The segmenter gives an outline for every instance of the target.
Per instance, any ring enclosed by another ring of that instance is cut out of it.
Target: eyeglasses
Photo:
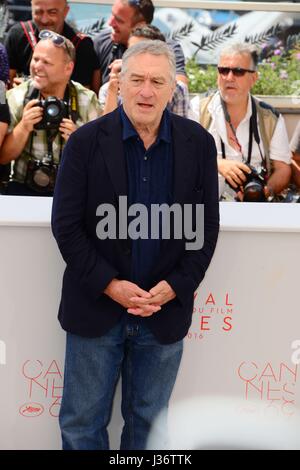
[[[50,39],[55,46],[58,47],[64,47],[71,59],[72,55],[69,47],[68,46],[67,42],[65,37],[54,32],[49,30],[41,30],[39,34],[39,39],[43,40],[47,40]]]
[[[222,66],[218,67],[217,66],[219,74],[225,77],[229,75],[230,71],[231,71],[235,77],[240,77],[244,76],[247,72],[250,73],[254,73],[257,71],[236,67],[233,68],[229,67],[220,67]]]

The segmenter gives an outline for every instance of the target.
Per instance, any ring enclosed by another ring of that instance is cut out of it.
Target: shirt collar
[[[225,144],[229,145],[228,139],[227,135],[226,122],[224,118],[224,114],[221,102],[221,96],[218,90],[209,104],[208,109],[212,117],[212,122],[210,128],[215,128],[217,133],[221,138]],[[246,114],[236,130],[237,131],[244,122],[248,122],[252,114],[252,110],[251,95],[249,94],[248,104]]]
[[[223,110],[221,102],[221,96],[219,90],[214,96],[210,103],[209,102],[208,111],[210,112],[212,116],[217,115],[223,115]],[[251,117],[252,113],[252,108],[251,95],[249,92],[248,97],[248,101],[247,110],[245,115],[241,123],[248,120]]]
[[[168,143],[171,143],[171,130],[170,117],[170,113],[166,108],[163,113],[157,137],[156,142],[162,140]],[[136,130],[130,120],[126,114],[122,105],[119,108],[123,129],[122,135],[123,141],[127,140],[132,137],[138,137],[138,134]]]

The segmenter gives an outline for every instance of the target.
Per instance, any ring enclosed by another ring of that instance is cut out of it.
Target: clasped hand
[[[168,302],[176,297],[176,294],[169,284],[165,280],[161,281],[148,292],[142,289],[137,285],[129,281],[113,279],[104,291],[104,293],[127,309],[127,312],[133,315],[148,317],[161,310],[161,306]]]

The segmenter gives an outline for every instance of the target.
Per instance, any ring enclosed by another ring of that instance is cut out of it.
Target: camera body
[[[243,202],[265,202],[266,198],[264,190],[267,180],[267,172],[264,167],[260,167],[260,169],[257,169],[250,164],[246,164],[251,171],[251,173],[245,173],[246,179],[243,185],[243,195],[244,193]]]
[[[265,168],[261,167],[258,169],[247,163],[244,164],[251,170],[251,173],[244,172],[246,179],[242,186],[243,190],[243,202],[266,202],[266,199],[264,189],[266,185],[267,179],[267,172]],[[239,192],[241,187],[235,188],[228,183],[229,185],[235,192]]]
[[[43,108],[43,116],[41,121],[34,125],[35,130],[51,130],[49,129],[57,130],[63,118],[67,118],[69,113],[68,112],[68,106],[66,102],[57,98],[52,95],[44,100],[39,101],[36,106],[39,106]]]
[[[32,158],[28,160],[27,172],[25,181],[28,187],[40,193],[44,193],[53,192],[55,184],[57,173],[58,168],[58,164],[54,163],[52,157],[47,155],[41,160],[39,160]]]

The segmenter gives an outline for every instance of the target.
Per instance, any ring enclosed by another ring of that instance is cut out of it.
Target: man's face
[[[67,58],[62,47],[58,47],[53,44],[51,40],[41,40],[35,47],[30,65],[30,71],[33,81],[33,85],[43,93],[50,95],[56,96],[57,90],[63,85],[67,84],[73,71],[74,63],[67,60]]]
[[[47,29],[61,34],[63,30],[64,20],[67,15],[69,10],[69,6],[67,5],[66,0],[32,0],[32,18],[39,30]]]
[[[231,70],[228,75],[222,75],[218,72],[218,87],[222,97],[227,104],[239,104],[246,100],[251,89],[258,77],[256,72],[252,73],[246,72],[244,76],[236,77]],[[251,70],[253,70],[252,61],[248,54],[235,54],[233,55],[224,56],[220,58],[219,67],[241,68]]]
[[[113,29],[111,36],[113,42],[123,44],[127,46],[127,42],[132,29],[134,25],[133,22],[133,18],[135,14],[135,9],[128,5],[121,4],[121,0],[116,0],[112,7],[112,13],[108,23]]]
[[[124,109],[127,115],[135,127],[148,126],[158,127],[162,114],[173,94],[175,87],[175,83],[171,78],[171,69],[167,58],[163,55],[157,56],[147,53],[142,53],[129,59],[127,64],[128,68],[124,76],[121,76],[120,85],[120,90],[123,102]]]

